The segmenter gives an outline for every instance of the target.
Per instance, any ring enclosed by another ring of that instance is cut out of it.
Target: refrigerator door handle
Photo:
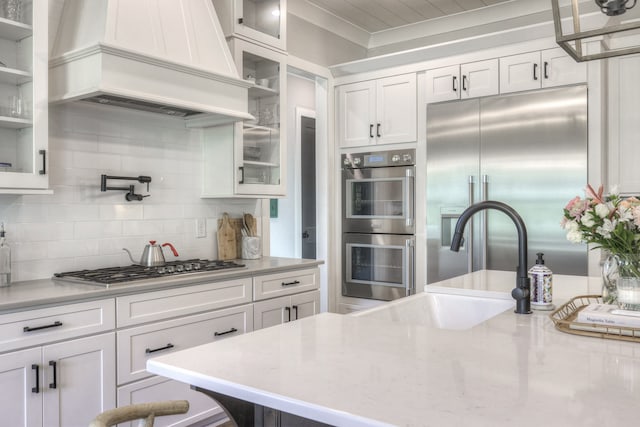
[[[413,227],[414,225],[415,191],[414,192],[415,183],[414,168],[407,168],[405,172],[404,199],[405,218],[405,222],[407,227]]]
[[[410,295],[415,294],[414,271],[414,260],[415,256],[414,247],[414,238],[410,238],[405,241],[405,254],[406,258],[405,263],[404,278],[405,284],[406,296]]]
[[[481,228],[482,250],[482,269],[487,269],[487,264],[488,244],[487,240],[488,232],[488,210],[483,210],[481,217],[482,224]],[[481,197],[482,201],[488,201],[488,175],[482,175],[482,192]]]
[[[468,266],[467,271],[469,273],[473,272],[473,259],[474,255],[473,244],[473,221],[468,222],[468,241],[466,245],[468,249],[467,252],[467,262]],[[468,179],[468,202],[469,206],[474,205],[474,176],[469,174]]]

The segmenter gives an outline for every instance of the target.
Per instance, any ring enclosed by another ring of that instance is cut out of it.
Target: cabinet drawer
[[[230,306],[251,302],[251,277],[234,280],[203,284],[160,291],[117,297],[116,302],[118,327],[127,326],[197,313]]]
[[[227,418],[217,402],[203,393],[191,389],[190,385],[166,378],[156,376],[117,388],[117,407],[148,402],[185,399],[189,401],[189,411],[185,414],[165,416],[157,420],[157,424],[168,425],[175,427],[185,427],[210,417],[215,420],[221,420]],[[119,424],[120,426],[135,427],[136,422],[125,424]]]
[[[123,330],[117,332],[118,359],[117,368],[118,385],[128,382],[150,376],[146,369],[146,362],[148,358],[168,353],[251,331],[253,327],[253,306],[251,304],[241,306],[145,325]]]
[[[307,291],[314,290],[319,288],[319,269],[314,269],[300,270],[253,277],[254,295],[255,301]]]
[[[0,315],[0,352],[30,346],[111,330],[115,328],[115,308],[113,299],[101,300],[26,311]]]

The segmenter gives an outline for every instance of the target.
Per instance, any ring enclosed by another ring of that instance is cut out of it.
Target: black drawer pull
[[[239,331],[235,328],[232,328],[228,330],[223,332],[216,332],[215,331],[214,336],[220,336],[236,332]]]
[[[298,318],[298,306],[296,305],[292,305],[292,309],[295,310],[295,316],[294,320],[297,320]]]
[[[32,364],[31,367],[34,371],[35,369],[35,387],[32,388],[32,393],[38,393],[40,392],[39,385],[39,365],[37,364]]]
[[[282,282],[281,285],[283,286],[287,286],[296,285],[300,284],[300,281],[296,280],[295,280],[291,282]]]
[[[56,374],[57,366],[57,362],[52,360],[50,362],[49,360],[49,365],[52,366],[53,370],[53,382],[49,384],[49,388],[54,389],[58,388],[57,387],[57,372]]]
[[[289,323],[291,320],[291,308],[287,306],[288,307],[285,307],[286,312],[287,310],[288,318]]]
[[[373,138],[374,137],[373,133],[373,129],[374,125],[372,124],[370,124],[369,135],[370,133],[370,138]]]
[[[39,154],[42,155],[42,169],[38,171],[40,175],[45,175],[46,173],[46,151],[44,150],[39,150]]]
[[[56,321],[52,324],[35,327],[30,327],[26,326],[23,328],[23,332],[30,332],[45,329],[62,326],[62,322],[58,321]]]
[[[166,346],[154,349],[149,349],[148,347],[145,351],[146,354],[148,354],[169,349],[174,348],[174,345],[170,343],[169,342]]]

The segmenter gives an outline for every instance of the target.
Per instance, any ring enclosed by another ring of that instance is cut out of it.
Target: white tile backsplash
[[[149,240],[172,243],[182,258],[217,258],[216,228],[218,218],[226,211],[236,218],[247,212],[260,217],[260,203],[256,200],[234,199],[201,199],[202,150],[199,131],[187,129],[182,120],[122,109],[75,103],[50,108],[50,135],[49,142],[50,184],[54,195],[0,195],[0,221],[5,221],[8,241],[13,250],[13,281],[50,278],[56,272],[130,264],[129,256],[121,249],[127,247],[137,261]],[[151,195],[140,202],[125,200],[126,191],[100,191],[100,174],[138,177],[143,174],[153,177],[148,194],[146,186],[135,181],[110,181],[108,185],[124,187],[134,183],[136,193]],[[195,222],[196,218],[204,218],[207,226],[206,238],[196,238]],[[170,250],[165,248],[165,258],[174,259]]]

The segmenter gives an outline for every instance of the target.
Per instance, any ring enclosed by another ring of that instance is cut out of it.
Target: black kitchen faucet
[[[504,213],[509,216],[516,226],[518,237],[518,244],[519,264],[517,268],[516,287],[512,290],[511,295],[516,301],[516,307],[515,312],[519,314],[531,314],[530,293],[530,282],[527,272],[527,232],[524,222],[518,213],[511,207],[504,203],[496,201],[484,201],[472,205],[463,211],[457,221],[450,249],[455,252],[458,252],[463,239],[463,232],[467,222],[476,212],[486,209],[495,209]]]

